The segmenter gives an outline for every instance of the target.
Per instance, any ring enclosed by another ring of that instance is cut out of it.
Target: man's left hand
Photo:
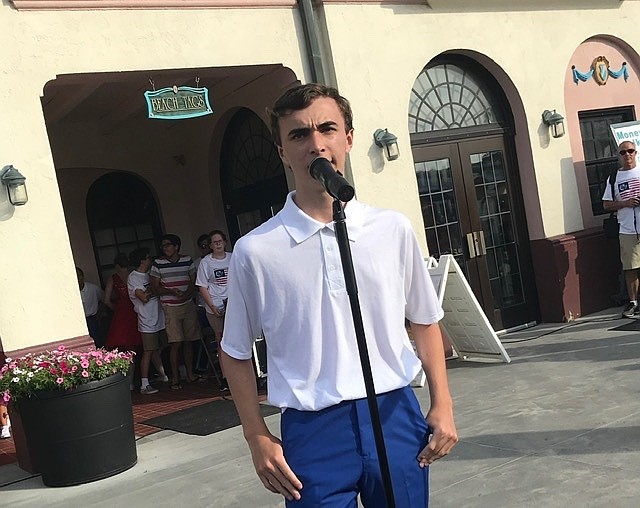
[[[424,467],[445,456],[449,453],[458,441],[458,437],[454,421],[452,407],[445,407],[441,409],[432,407],[426,417],[426,421],[433,433],[426,447],[419,453],[418,458],[420,467]]]

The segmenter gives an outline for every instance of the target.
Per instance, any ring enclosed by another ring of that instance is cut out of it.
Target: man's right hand
[[[257,473],[265,488],[274,493],[279,493],[289,500],[298,500],[301,498],[300,491],[303,487],[300,481],[289,467],[284,457],[281,440],[271,434],[264,434],[248,439],[248,444],[251,451],[253,462]]]
[[[210,310],[211,308],[212,314],[216,317],[220,318],[224,317],[224,312],[221,312],[216,306],[212,304],[213,305],[209,305]]]
[[[640,205],[640,197],[636,196],[636,197],[629,198],[626,202],[628,207],[634,207]]]

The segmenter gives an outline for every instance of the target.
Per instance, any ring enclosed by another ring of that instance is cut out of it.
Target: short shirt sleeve
[[[607,178],[605,190],[603,195],[602,198],[603,201],[612,201],[616,199],[612,196],[611,189],[610,179],[608,178]]]
[[[200,263],[197,270],[196,281],[195,286],[208,288],[208,281],[209,277],[208,270],[209,262],[204,258]]]
[[[149,272],[149,276],[157,278],[161,278],[161,273],[156,261],[154,261]]]
[[[262,334],[261,315],[261,307],[259,297],[260,292],[256,279],[249,266],[243,261],[244,257],[241,252],[235,251],[229,266],[228,277],[228,299],[225,318],[225,328],[222,341],[222,348],[225,353],[234,358],[241,360],[251,359],[253,351],[252,347],[254,342]]]
[[[444,312],[440,304],[427,267],[413,232],[409,227],[405,234],[405,246],[406,250],[405,263],[405,296],[406,300],[405,315],[411,322],[418,324],[431,324],[440,321],[444,316]]]

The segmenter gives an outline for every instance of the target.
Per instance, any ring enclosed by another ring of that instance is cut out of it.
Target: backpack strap
[[[617,175],[618,169],[616,168],[611,171],[609,178],[610,185],[611,187],[612,201],[615,201],[615,188],[614,186]]]

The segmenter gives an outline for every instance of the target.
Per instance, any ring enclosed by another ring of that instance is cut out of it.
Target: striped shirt
[[[149,273],[151,277],[160,278],[161,287],[187,291],[190,285],[192,276],[194,276],[196,272],[195,264],[190,256],[180,255],[179,259],[173,262],[165,258],[159,258],[154,261]],[[160,300],[163,305],[174,306],[184,305],[188,300],[179,299],[170,294],[160,295]]]

